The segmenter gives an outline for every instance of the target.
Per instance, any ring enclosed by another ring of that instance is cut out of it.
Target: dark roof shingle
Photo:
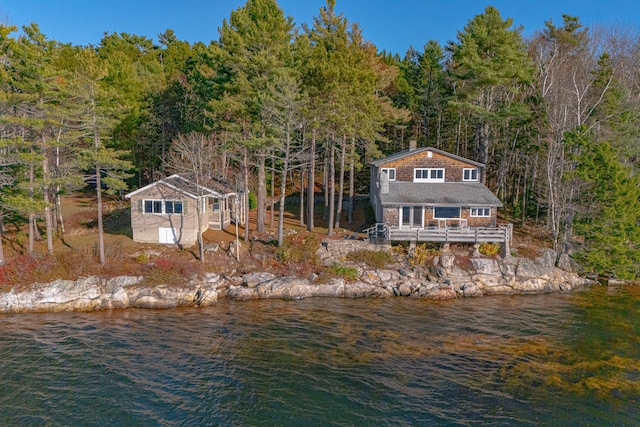
[[[389,193],[385,194],[380,194],[380,198],[383,205],[420,205],[443,206],[455,205],[468,206],[493,206],[502,207],[503,205],[499,199],[485,186],[481,183],[472,182],[436,183],[392,182],[389,182]]]

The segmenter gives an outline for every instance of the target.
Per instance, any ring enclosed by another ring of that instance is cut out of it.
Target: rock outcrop
[[[243,275],[223,276],[208,272],[202,280],[192,280],[188,283],[156,286],[145,285],[142,277],[118,277],[108,280],[92,277],[79,279],[75,281],[63,280],[15,288],[10,293],[0,294],[0,313],[74,311],[87,311],[105,309],[134,307],[145,308],[164,308],[184,306],[206,306],[215,303],[219,296],[235,300],[267,299],[272,298],[294,300],[311,297],[355,298],[370,297],[377,298],[400,297],[439,300],[488,295],[509,295],[569,291],[594,282],[555,266],[556,252],[545,249],[536,260],[509,257],[505,259],[479,256],[476,250],[470,257],[457,255],[445,248],[439,256],[433,257],[431,265],[416,267],[394,265],[392,269],[368,269],[361,265],[352,265],[357,271],[357,278],[351,282],[338,277],[321,284],[313,279],[297,277],[277,277],[269,272],[255,272]],[[355,241],[347,241],[338,244],[334,242],[321,246],[319,253],[324,263],[346,262],[346,252],[359,249],[380,250],[381,246]]]
[[[83,311],[133,307],[140,308],[164,308],[195,305],[202,306],[211,305],[217,301],[217,282],[198,282],[193,281],[184,285],[174,285],[146,286],[142,284],[143,278],[139,277],[122,276],[106,280],[95,277],[82,278],[74,281],[68,280],[59,280],[46,284],[34,284],[21,291],[14,288],[10,293],[0,294],[0,313],[40,312]]]

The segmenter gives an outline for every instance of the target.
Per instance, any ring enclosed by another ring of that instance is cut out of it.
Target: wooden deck
[[[440,227],[408,228],[390,227],[383,224],[377,224],[366,230],[371,241],[403,241],[426,242],[460,242],[481,243],[490,242],[497,243],[510,242],[512,235],[512,224],[501,225],[497,227],[479,227],[475,228],[471,227]]]

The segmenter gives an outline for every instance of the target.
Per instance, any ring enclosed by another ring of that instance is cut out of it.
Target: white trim
[[[380,171],[382,174],[385,170],[387,173],[388,181],[395,181],[396,179],[396,168],[381,168]],[[393,171],[393,178],[391,178],[391,171]]]
[[[421,205],[418,206],[414,205],[405,205],[399,207],[399,213],[398,224],[399,228],[424,228],[425,220],[424,221],[425,214],[425,210],[424,212],[425,207]],[[414,227],[414,214],[416,210],[420,210],[420,224]],[[403,212],[404,208],[409,208],[409,219],[407,224],[403,223]]]
[[[178,199],[155,199],[150,198],[146,199],[142,199],[142,215],[183,215],[185,201]],[[180,212],[176,212],[174,207],[174,212],[170,213],[166,213],[166,203],[171,201],[174,205],[179,202],[182,206]],[[146,209],[146,202],[151,202],[152,204],[152,211],[148,212]],[[153,209],[156,203],[160,203],[160,211],[158,212],[154,211]]]
[[[483,207],[471,207],[470,210],[470,217],[477,217],[486,218],[491,217],[491,208]]]
[[[469,182],[475,182],[479,181],[479,172],[478,168],[464,168],[463,170],[462,181]],[[469,178],[465,178],[465,176],[468,171],[470,176]],[[475,179],[473,178],[474,172],[475,170]]]
[[[445,183],[445,168],[414,168],[413,175],[413,182],[436,182]],[[416,177],[418,171],[422,172],[426,171],[427,177],[419,177],[421,178]],[[438,176],[440,171],[442,172],[441,177]]]
[[[145,186],[125,195],[125,198],[130,198],[136,195],[141,192],[153,187],[159,184],[162,184],[180,193],[188,196],[196,200],[200,196],[184,190],[166,181],[173,178],[179,179],[183,181],[195,185],[199,185],[188,179],[176,174],[170,176],[154,182]],[[212,196],[217,197],[224,197],[230,195],[237,194],[233,192],[227,193],[222,193],[215,190],[210,189],[202,185],[198,186],[203,189],[203,197],[208,197]]]
[[[433,211],[433,218],[436,219],[451,219],[455,218],[455,216],[441,217],[437,217],[436,215],[436,211],[438,208],[457,209],[458,209],[458,213],[457,217],[460,218],[461,216],[461,208],[458,206],[434,206]]]

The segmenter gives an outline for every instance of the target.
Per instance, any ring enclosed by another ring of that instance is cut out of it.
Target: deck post
[[[505,232],[505,238],[501,244],[501,255],[502,259],[506,259],[510,257],[511,257],[509,241]]]

